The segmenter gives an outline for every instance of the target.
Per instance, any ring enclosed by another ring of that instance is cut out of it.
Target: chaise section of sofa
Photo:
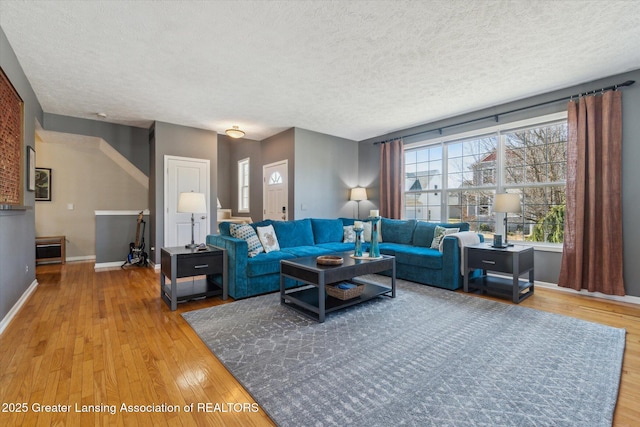
[[[272,225],[281,250],[258,254],[253,257],[248,257],[248,246],[246,241],[231,236],[229,223],[220,223],[220,234],[207,236],[207,243],[225,248],[228,255],[228,274],[229,294],[234,300],[279,290],[280,282],[280,260],[308,256],[318,256],[333,253],[350,251],[354,249],[354,243],[343,243],[344,227],[353,225],[353,219],[344,218],[332,219],[307,218],[293,221],[266,221],[250,224],[254,229]],[[430,248],[437,226],[448,228],[457,228],[461,231],[469,231],[468,223],[444,224],[436,224],[413,220],[395,220],[382,218],[380,226],[382,241],[380,245],[381,253],[396,256],[396,276],[400,278],[420,283],[454,290],[462,286],[462,278],[460,271],[460,248],[457,238],[448,236],[443,239],[442,251]],[[286,279],[285,284],[287,288],[299,285],[292,280]],[[365,250],[370,245],[365,242]]]

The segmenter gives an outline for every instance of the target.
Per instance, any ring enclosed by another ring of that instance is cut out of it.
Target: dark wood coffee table
[[[326,314],[339,309],[360,303],[384,295],[395,299],[396,293],[396,280],[395,257],[384,255],[379,259],[370,259],[364,260],[351,258],[352,252],[331,254],[341,256],[345,261],[340,265],[317,265],[316,256],[299,258],[280,261],[280,294],[281,304],[297,311],[321,323],[324,322]],[[358,283],[365,283],[365,288],[360,296],[347,300],[326,296],[325,289],[326,285],[337,283],[347,281]],[[354,278],[368,274],[378,273],[385,271],[391,271],[391,287],[369,282]],[[285,290],[285,277],[313,286],[297,289]]]

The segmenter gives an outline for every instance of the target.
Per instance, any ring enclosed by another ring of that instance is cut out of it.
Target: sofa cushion
[[[288,221],[273,221],[272,224],[276,233],[281,249],[289,247],[306,246],[312,246],[315,244],[313,234],[311,223],[311,219],[307,219]]]
[[[265,227],[272,224],[274,221],[270,219],[269,219],[249,224],[255,229],[253,230],[257,230],[257,227]]]
[[[464,222],[460,223],[431,223],[423,221],[418,221],[415,228],[413,236],[412,243],[415,246],[425,247],[430,248],[435,232],[435,227],[439,226],[447,228],[459,228],[459,231],[469,231],[469,224]]]
[[[350,218],[340,217],[339,219],[343,222],[343,226],[353,226],[355,221],[355,219],[354,218]]]
[[[299,246],[295,247],[283,248],[282,251],[289,253],[297,257],[301,257],[316,256],[328,254],[332,252],[331,250],[321,246],[309,245],[311,246]]]
[[[395,249],[395,253],[396,263],[401,264],[406,264],[418,266],[430,269],[442,269],[443,265],[443,255],[439,250],[430,248],[411,246],[397,246]]]
[[[416,225],[416,220],[412,219],[408,220],[401,220],[382,218],[381,221],[381,228],[384,229],[384,237],[383,241],[386,242],[397,243],[409,245],[412,243],[413,236]]]
[[[280,260],[285,259],[291,259],[296,257],[289,253],[281,251],[274,251],[267,253],[262,253],[254,257],[247,260],[247,269],[246,273],[247,277],[256,277],[269,274],[280,273]]]
[[[231,236],[230,231],[230,225],[233,223],[229,222],[221,222],[218,227],[219,229],[220,234],[224,236]]]
[[[355,243],[354,243],[329,242],[331,243],[326,243],[318,245],[316,245],[326,249],[330,252],[340,252],[353,251],[355,248]]]
[[[340,242],[343,238],[343,222],[339,219],[313,219],[312,217],[311,221],[314,239],[315,244],[319,244],[333,242]]]

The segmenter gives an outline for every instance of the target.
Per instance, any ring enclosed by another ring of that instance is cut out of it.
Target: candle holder
[[[378,228],[379,222],[381,218],[380,216],[373,216],[369,218],[371,225],[371,239],[369,253],[369,258],[381,258],[378,238]]]
[[[362,247],[362,241],[361,237],[362,237],[363,228],[354,228],[355,236],[355,247],[354,256],[357,257],[361,257],[363,256]]]

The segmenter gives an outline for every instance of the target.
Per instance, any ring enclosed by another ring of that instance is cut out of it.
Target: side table
[[[221,295],[224,301],[228,298],[227,267],[227,253],[225,249],[213,246],[208,244],[204,250],[190,249],[182,246],[178,247],[161,248],[161,255],[160,296],[170,307],[172,311],[176,310],[178,301],[186,301],[197,298]],[[178,278],[200,276],[207,275],[206,285],[197,289],[179,289]],[[223,283],[217,283],[212,275],[221,275]],[[166,285],[166,278],[171,279],[171,285]]]
[[[55,261],[65,265],[66,257],[66,240],[65,236],[52,236],[48,237],[36,237],[35,242],[36,264],[43,262]]]
[[[506,248],[493,248],[490,243],[482,243],[477,245],[465,246],[464,277],[463,288],[466,293],[472,288],[479,289],[483,292],[493,293],[511,298],[514,303],[519,303],[534,293],[534,250],[532,246],[518,245],[510,246]],[[474,269],[481,269],[483,273],[481,277],[469,278],[469,271]],[[511,274],[512,278],[507,278],[487,275],[487,271]],[[521,280],[520,276],[528,272],[528,281]]]

